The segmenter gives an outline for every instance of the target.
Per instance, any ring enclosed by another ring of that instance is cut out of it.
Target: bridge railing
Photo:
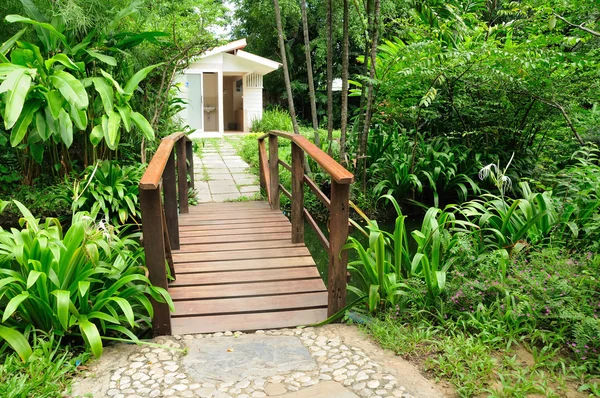
[[[169,265],[171,276],[175,278],[175,272],[170,251],[179,249],[179,228],[178,213],[189,213],[188,198],[188,188],[194,188],[193,155],[193,143],[184,133],[176,133],[162,139],[159,147],[150,162],[139,184],[139,193],[142,221],[143,243],[149,279],[153,285],[167,289],[168,285],[166,264]],[[154,335],[171,335],[170,311],[167,304],[152,301],[154,311],[153,328]]]
[[[314,144],[301,135],[273,130],[259,137],[258,142],[261,188],[266,192],[271,209],[280,209],[280,192],[291,199],[292,243],[303,243],[305,221],[313,228],[324,248],[329,253],[328,278],[328,312],[329,316],[344,308],[346,299],[347,267],[347,253],[340,251],[348,239],[349,205],[349,188],[354,178],[352,174]],[[323,232],[304,206],[304,186],[305,182],[330,212],[329,229],[329,239]],[[331,178],[331,192],[330,199],[304,171],[305,154],[313,159]],[[292,154],[292,165],[290,165],[278,157],[278,138],[291,140]],[[291,193],[279,183],[279,165],[292,172]],[[268,138],[269,145],[269,155],[268,157],[265,142]]]

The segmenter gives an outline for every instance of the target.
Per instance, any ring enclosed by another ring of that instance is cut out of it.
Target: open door
[[[196,74],[186,74],[186,80],[187,96],[188,102],[187,107],[188,113],[187,118],[189,126],[193,129],[200,132],[204,131],[203,120],[203,73],[198,73]]]

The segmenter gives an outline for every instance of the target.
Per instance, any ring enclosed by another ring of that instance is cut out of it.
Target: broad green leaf
[[[125,94],[123,90],[119,84],[110,74],[101,69],[100,71],[103,76],[109,81],[111,82],[116,89],[119,94],[123,95]]]
[[[59,38],[66,47],[68,47],[68,44],[64,35],[58,31],[57,31],[55,27],[48,23],[35,21],[29,18],[24,17],[20,15],[11,14],[5,17],[6,21],[10,23],[15,23],[17,22],[30,24],[41,28],[49,32],[53,35]]]
[[[68,149],[71,146],[73,141],[73,129],[72,122],[69,116],[65,110],[61,109],[59,116],[59,125],[60,135],[63,142]]]
[[[49,138],[50,134],[46,121],[46,118],[44,113],[40,110],[36,111],[35,119],[36,117],[35,122],[38,133],[43,141],[45,141]]]
[[[112,88],[105,79],[98,77],[93,77],[92,81],[96,90],[99,94],[101,98],[104,108],[106,114],[109,114],[113,109],[113,101],[114,93]]]
[[[70,292],[66,290],[56,290],[51,293],[56,297],[56,313],[60,323],[64,330],[68,330],[69,326],[69,310],[71,303],[70,296]]]
[[[79,109],[87,108],[88,104],[88,95],[82,83],[72,75],[70,73],[63,71],[55,71],[53,75],[49,77],[53,84],[67,101],[75,106]]]
[[[117,106],[117,109],[120,115],[123,122],[125,128],[127,132],[129,132],[131,128],[131,111],[132,111],[128,104],[125,106]]]
[[[133,310],[130,304],[126,299],[119,297],[115,297],[111,298],[111,300],[117,303],[123,312],[131,328],[135,328],[135,322]]]
[[[21,143],[26,134],[35,114],[40,106],[40,102],[36,100],[31,100],[26,103],[20,116],[16,123],[15,123],[11,132],[10,141],[12,147],[15,147]]]
[[[33,158],[37,163],[41,165],[43,160],[43,156],[45,149],[43,145],[35,143],[30,145],[29,146],[30,151]]]
[[[155,136],[153,128],[143,115],[137,112],[131,112],[130,116],[132,121],[138,126],[146,138],[146,139],[151,141],[154,140]]]
[[[21,65],[13,64],[8,61],[4,63],[0,63],[0,78],[4,78],[10,73],[17,69],[28,69],[28,68]]]
[[[116,150],[119,142],[119,131],[121,123],[121,118],[117,112],[112,111],[108,113],[108,121],[106,129],[104,130],[105,140],[108,147],[112,150]]]
[[[102,355],[102,343],[100,335],[96,326],[85,318],[82,315],[78,322],[80,330],[83,336],[90,348],[94,356],[98,358]]]
[[[98,60],[111,66],[116,66],[117,64],[116,60],[114,57],[103,54],[94,50],[86,50],[87,53],[92,57]]]
[[[89,137],[90,141],[91,142],[93,146],[97,146],[102,140],[104,136],[102,124],[97,124],[92,130]]]
[[[48,136],[57,135],[59,131],[58,120],[58,114],[56,118],[54,117],[51,110],[49,106],[46,106],[44,110],[48,132]],[[59,113],[60,115],[60,111],[59,109]]]
[[[27,280],[27,289],[29,289],[34,285],[37,280],[42,274],[42,272],[41,272],[33,270],[29,272]]]
[[[55,62],[59,62],[60,63],[69,69],[77,71],[81,71],[78,65],[67,56],[62,53],[60,53],[55,55],[51,58],[45,61],[45,65],[47,69],[50,69]]]
[[[75,125],[79,130],[85,130],[87,126],[87,114],[85,110],[79,110],[76,108],[71,104],[70,105],[70,115],[71,119]]]
[[[11,316],[18,308],[20,304],[30,296],[31,295],[27,292],[22,292],[11,299],[6,306],[2,319],[3,324]]]
[[[125,93],[129,95],[133,95],[134,90],[138,89],[139,84],[142,80],[146,78],[149,73],[156,68],[162,65],[162,63],[152,65],[142,69],[135,73],[132,77],[127,83],[124,89]]]
[[[6,41],[0,46],[0,54],[5,55],[8,53],[8,52],[21,36],[26,32],[27,28],[24,28],[18,32]]]
[[[55,90],[49,90],[45,95],[51,114],[54,119],[58,119],[60,111],[63,107],[64,100],[59,91]]]
[[[0,86],[0,94],[7,92],[7,93],[4,99],[5,106],[4,115],[4,121],[5,129],[8,130],[12,128],[18,120],[21,113],[28,93],[31,86],[32,78],[28,69],[17,69],[8,74],[6,79]]]
[[[0,325],[0,338],[4,339],[8,344],[19,356],[23,362],[26,362],[32,354],[32,350],[26,338],[22,334],[15,330],[5,326]]]

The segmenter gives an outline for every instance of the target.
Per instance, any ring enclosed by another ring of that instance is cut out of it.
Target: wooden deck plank
[[[170,283],[168,287],[208,285],[217,284],[236,283],[259,282],[265,281],[288,280],[300,279],[319,278],[320,274],[315,267],[300,267],[298,268],[287,268],[272,270],[250,270],[231,272],[226,272],[194,273],[178,275],[177,280]]]
[[[232,260],[221,261],[199,262],[181,263],[177,264],[177,275],[188,273],[227,271],[249,270],[256,269],[267,269],[304,266],[315,266],[315,262],[311,256],[306,256],[302,257],[288,257],[264,259],[254,259]]]
[[[223,224],[232,224],[237,225],[241,222],[249,224],[270,222],[285,221],[290,222],[283,214],[262,216],[260,218],[234,219],[218,220],[220,219],[212,220],[202,220],[180,217],[179,220],[179,226],[194,225],[211,225],[211,226]]]
[[[266,202],[200,204],[190,208],[189,213],[179,215],[180,249],[172,252],[177,278],[167,287],[176,306],[171,321],[173,333],[205,333],[228,330],[250,330],[296,326],[316,323],[326,319],[328,293],[309,251],[303,243],[295,244],[291,242],[292,225],[286,216],[277,210],[272,210]]]
[[[187,300],[217,298],[227,298],[281,294],[302,293],[326,291],[323,281],[319,278],[309,279],[289,281],[278,281],[219,285],[179,287],[170,287],[169,292],[173,300]]]
[[[269,240],[271,241],[253,242],[242,242],[220,243],[192,244],[181,245],[180,249],[176,253],[193,253],[216,252],[228,251],[247,250],[258,250],[274,248],[305,247],[304,243],[293,243],[289,240]]]
[[[196,220],[200,221],[211,220],[227,220],[231,219],[238,220],[242,220],[259,219],[272,216],[280,217],[284,216],[280,211],[268,210],[261,211],[249,212],[244,211],[226,212],[219,211],[218,213],[214,212],[180,214],[180,220]]]
[[[173,260],[177,270],[178,263],[186,262],[209,261],[237,260],[250,259],[275,258],[282,257],[305,256],[310,256],[310,253],[306,247],[277,248],[246,250],[215,252],[204,252],[201,257],[196,253],[189,253],[178,251],[173,251]]]
[[[180,235],[180,245],[199,244],[216,243],[239,242],[257,242],[277,240],[291,240],[291,231],[287,231],[283,230],[283,231],[268,233],[242,234],[234,234],[216,235],[212,234],[207,236]]]
[[[206,225],[196,225],[180,226],[180,233],[184,234],[187,232],[195,232],[204,231],[213,232],[221,234],[226,232],[226,230],[251,229],[257,230],[261,228],[279,228],[286,227],[291,228],[291,224],[288,219],[275,222],[267,221],[264,222],[248,223],[241,222],[237,224]]]
[[[283,295],[239,298],[179,301],[175,303],[175,312],[171,315],[174,317],[235,313],[255,312],[273,310],[287,310],[320,307],[327,307],[327,292],[319,292],[317,293],[306,293],[290,295]]]
[[[320,322],[327,318],[327,309],[313,309],[309,310],[286,311],[232,315],[224,315],[172,318],[171,322],[173,334],[203,333],[211,333],[230,330],[241,331],[249,331],[261,329],[265,329],[291,327],[303,325],[308,325]]]

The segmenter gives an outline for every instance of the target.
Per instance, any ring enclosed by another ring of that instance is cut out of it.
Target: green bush
[[[117,234],[113,227],[103,222],[96,223],[88,213],[80,212],[74,215],[70,229],[63,235],[62,225],[55,219],[46,219],[45,223],[40,223],[21,203],[14,201],[24,215],[21,221],[22,229],[0,230],[0,336],[25,359],[30,355],[31,350],[22,333],[29,326],[39,330],[82,339],[96,357],[102,354],[102,336],[123,337],[133,340],[138,339],[132,330],[143,330],[151,327],[153,311],[148,295],[159,301],[172,303],[166,290],[150,285],[144,266],[144,253],[137,240],[139,234]]]
[[[145,165],[141,164],[130,166],[121,166],[115,161],[101,161],[95,166],[88,167],[82,174],[81,179],[76,179],[71,186],[67,196],[61,198],[72,204],[72,212],[85,211],[95,217],[98,213],[113,224],[124,224],[128,222],[136,222],[141,219],[141,212],[139,204],[139,183],[145,171]]]
[[[252,121],[251,132],[267,132],[273,130],[279,130],[287,132],[293,132],[293,124],[289,113],[285,110],[278,107],[264,111],[261,119],[256,119]]]

